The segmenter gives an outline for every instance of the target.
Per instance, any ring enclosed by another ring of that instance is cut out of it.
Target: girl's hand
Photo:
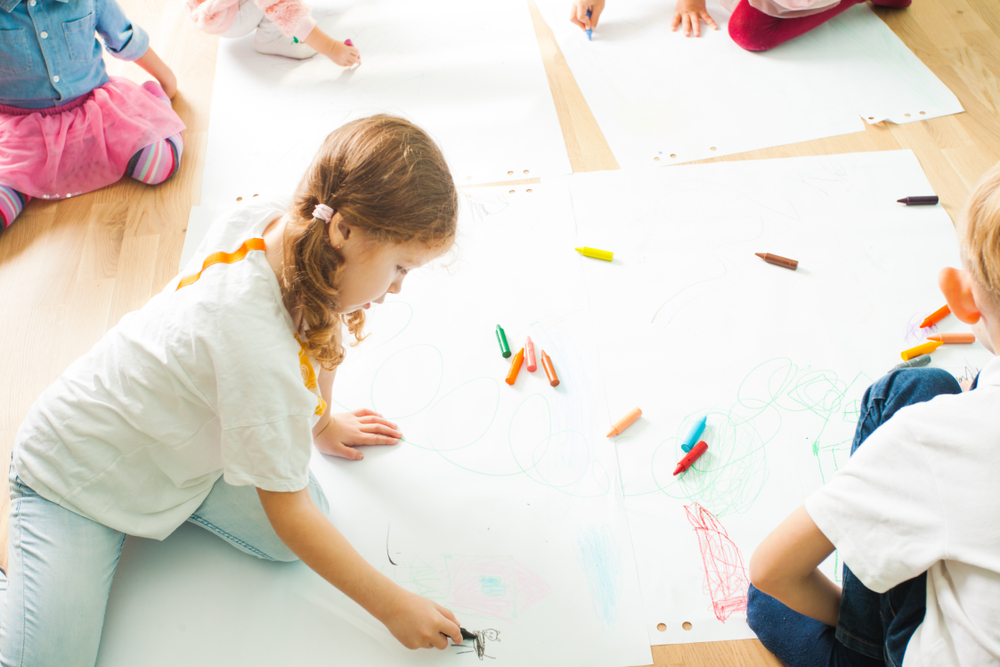
[[[676,31],[677,27],[683,23],[683,32],[686,37],[691,35],[691,29],[693,28],[695,37],[700,37],[700,21],[704,20],[706,24],[718,31],[718,26],[708,13],[704,0],[678,0],[675,8],[675,12],[671,24],[671,30]]]
[[[458,621],[451,611],[427,599],[400,588],[380,618],[397,640],[409,649],[430,648],[447,649],[449,636],[456,644],[462,644],[462,639]]]
[[[575,0],[571,9],[570,21],[583,30],[596,28],[598,23],[599,18],[605,6],[605,0]],[[591,10],[591,17],[587,17],[587,9]]]
[[[345,67],[349,67],[360,63],[360,53],[357,47],[347,45],[343,42],[335,40],[329,52],[324,54],[330,59],[337,64]]]
[[[314,437],[314,444],[321,453],[353,460],[363,460],[363,453],[353,448],[364,445],[389,445],[396,444],[402,436],[397,425],[387,420],[379,414],[369,409],[360,409],[350,413],[342,413],[328,416],[329,423]]]

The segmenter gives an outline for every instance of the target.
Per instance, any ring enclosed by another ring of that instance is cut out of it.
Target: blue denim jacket
[[[149,43],[145,30],[131,24],[115,0],[0,0],[0,104],[29,109],[48,108],[65,104],[109,82],[95,31],[101,35],[107,50],[117,58],[130,61],[138,59],[147,51]]]

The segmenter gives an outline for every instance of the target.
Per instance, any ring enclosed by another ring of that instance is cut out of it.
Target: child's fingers
[[[591,25],[592,28],[596,28],[598,24],[599,18],[603,11],[603,7],[596,6],[592,8]]]
[[[447,637],[450,637],[455,644],[462,644],[462,638],[459,626],[452,615],[452,619],[442,619],[439,628],[440,635],[444,639],[445,647],[447,647]],[[439,611],[444,609],[435,604]]]
[[[682,15],[678,12],[674,13],[671,23],[671,30],[675,32],[681,21]]]
[[[684,12],[682,19],[682,26],[683,32],[686,37],[690,36],[691,30],[691,26],[690,15]]]
[[[363,454],[359,451],[342,443],[336,442],[330,448],[330,453],[335,456],[349,460],[359,460],[363,459]]]
[[[362,445],[393,445],[398,443],[399,438],[386,435],[363,432],[357,440],[358,441],[350,444],[357,446]]]
[[[708,13],[706,10],[702,15],[702,17],[706,22],[707,25],[711,26],[714,30],[718,30],[718,27],[716,23]]]
[[[366,408],[362,408],[353,411],[353,413],[356,417],[375,416],[382,416],[371,409]]]
[[[570,19],[572,23],[576,25],[582,29],[586,29],[586,24],[582,21],[586,21],[586,10],[584,9],[582,13],[583,20],[581,20],[579,16],[580,14],[578,5],[574,3],[574,4],[571,8],[571,12]]]
[[[439,612],[451,621],[456,624],[456,626],[461,624],[450,610],[440,605],[441,604],[434,603]]]
[[[691,19],[692,26],[694,33],[694,37],[700,37],[700,28],[701,22],[697,16],[692,16]]]
[[[360,418],[359,422],[363,424],[370,424],[375,423],[384,424],[394,429],[398,429],[398,424],[392,422],[386,419],[380,415],[376,415],[372,416],[368,416]]]
[[[399,431],[388,426],[378,423],[374,423],[372,424],[367,424],[362,426],[362,432],[372,434],[380,434],[389,436],[398,439],[402,437],[402,433]]]

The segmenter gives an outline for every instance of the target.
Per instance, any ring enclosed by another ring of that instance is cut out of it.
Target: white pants
[[[251,33],[257,28],[264,16],[264,11],[258,7],[256,3],[252,0],[240,0],[239,4],[238,13],[231,27],[219,36],[230,38],[236,38],[244,36]]]

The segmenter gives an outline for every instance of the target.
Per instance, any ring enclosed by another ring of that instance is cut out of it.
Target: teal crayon
[[[504,358],[508,358],[512,355],[507,341],[505,333],[499,323],[496,327],[496,336],[500,346],[501,353]]]
[[[689,452],[699,440],[706,427],[707,421],[707,416],[703,416],[690,430],[681,447],[684,452]]]

